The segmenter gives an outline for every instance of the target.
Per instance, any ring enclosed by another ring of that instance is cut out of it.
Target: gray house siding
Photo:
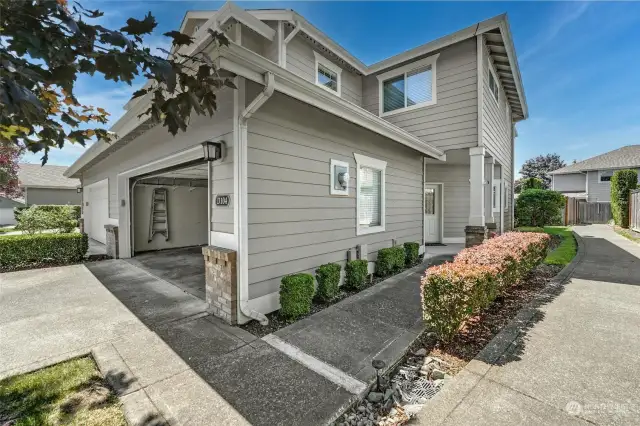
[[[79,194],[75,188],[71,189],[43,188],[28,188],[24,191],[25,199],[25,203],[28,205],[81,205],[81,194]]]
[[[491,66],[488,59],[488,53],[485,45],[482,63],[483,67],[482,131],[482,144],[502,167],[502,175],[503,183],[509,197],[507,209],[505,212],[505,220],[504,229],[506,231],[511,229],[511,219],[510,210],[513,199],[512,182],[513,178],[512,161],[513,157],[512,138],[512,130],[511,115],[506,100],[506,95],[500,85],[499,98],[497,102],[489,87],[489,78]]]
[[[553,175],[553,188],[555,191],[566,192],[586,192],[586,174],[580,173],[572,173],[574,174],[569,174]]]
[[[315,62],[314,49],[310,43],[297,34],[287,45],[286,69],[315,84]],[[351,72],[344,68],[340,64],[333,62],[338,66],[342,68],[341,79],[341,97],[359,106],[362,106],[362,77]],[[332,60],[326,53],[318,52],[328,60]]]
[[[174,137],[161,125],[156,126],[144,134],[86,170],[81,177],[84,186],[103,180],[108,178],[109,204],[109,217],[113,219],[119,219],[119,201],[117,178],[118,174],[193,147],[206,140],[219,137],[223,138],[230,145],[232,143],[233,119],[233,92],[229,89],[218,94],[218,108],[215,117],[195,116],[192,120],[187,132],[180,132]],[[214,179],[223,173],[217,174],[217,167],[229,167],[222,165],[214,165]],[[232,147],[229,146],[228,158],[233,158]]]
[[[610,182],[599,182],[599,173],[596,169],[596,171],[587,171],[587,177],[588,185],[587,183],[588,202],[611,202],[610,195],[611,187]],[[639,169],[635,169],[639,175],[639,182],[640,180],[640,167]]]
[[[443,150],[455,149],[478,146],[477,121],[478,108],[477,83],[477,51],[475,39],[471,39],[450,46],[440,51],[440,55],[436,63],[436,82],[437,104],[384,117],[388,121]],[[379,115],[379,80],[374,74],[363,79],[363,107],[374,114]],[[439,52],[433,52],[426,56],[431,56]],[[415,58],[412,62],[423,58]]]
[[[359,244],[368,244],[368,260],[374,261],[380,248],[391,246],[394,238],[400,243],[408,241],[422,241],[423,216],[422,211],[422,156],[417,152],[302,103],[276,93],[250,121],[248,146],[249,294],[251,299],[278,292],[282,275],[300,272],[313,272],[316,267],[327,262],[345,263],[347,251]],[[356,236],[356,174],[354,152],[388,162],[386,170],[386,232]],[[331,196],[329,187],[331,158],[350,163],[349,196]]]
[[[439,183],[443,183],[443,206],[444,210],[443,225],[443,238],[465,238],[464,228],[468,225],[470,206],[470,187],[469,183],[470,173],[469,165],[459,165],[447,164],[439,165],[427,164],[426,169],[426,182]]]

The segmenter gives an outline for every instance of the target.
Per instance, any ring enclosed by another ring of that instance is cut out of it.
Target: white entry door
[[[108,188],[108,181],[106,179],[97,183],[84,187],[83,191],[84,209],[84,215],[85,231],[89,237],[104,244],[106,241],[106,231],[104,227],[109,221]]]
[[[437,243],[441,242],[440,230],[441,212],[440,202],[441,198],[441,185],[425,184],[424,193],[424,237],[425,243]]]

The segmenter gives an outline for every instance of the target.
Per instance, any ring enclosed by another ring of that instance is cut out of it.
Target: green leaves
[[[157,25],[155,18],[151,15],[150,11],[143,20],[139,20],[132,18],[126,20],[127,25],[121,28],[120,31],[124,32],[130,35],[138,35],[151,34],[153,30]]]
[[[107,28],[91,21],[103,15],[99,10],[90,10],[77,3],[70,5],[64,0],[48,0],[30,1],[6,0],[0,2],[0,12],[3,42],[0,46],[0,129],[3,138],[18,147],[43,153],[43,162],[47,161],[50,149],[63,147],[67,143],[86,143],[97,138],[108,140],[113,136],[100,126],[108,122],[108,114],[103,108],[81,105],[73,94],[77,78],[83,75],[100,76],[106,80],[131,84],[138,79],[147,78],[151,83],[133,93],[132,100],[152,93],[149,105],[143,115],[162,123],[174,135],[180,130],[185,131],[192,113],[213,115],[217,109],[216,95],[219,90],[236,87],[230,79],[220,77],[214,64],[207,54],[200,52],[192,56],[176,52],[167,52],[167,59],[154,55],[144,44],[143,36],[152,33],[157,26],[156,20],[149,12],[141,19],[129,18],[120,30]],[[170,31],[163,34],[172,39],[172,45],[178,48],[195,42],[192,36],[175,31]],[[229,45],[223,33],[209,30],[208,34],[213,38],[216,46]]]

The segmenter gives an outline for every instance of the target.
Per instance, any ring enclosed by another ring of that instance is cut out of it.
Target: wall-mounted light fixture
[[[344,196],[348,195],[348,189],[350,176],[349,173],[349,165],[347,162],[331,159],[330,164],[330,195],[340,195]]]
[[[206,141],[202,143],[203,149],[204,159],[209,162],[223,159],[226,154],[226,145],[224,141]]]
[[[83,188],[81,187],[77,187],[76,189],[78,194],[82,193],[83,192]]]

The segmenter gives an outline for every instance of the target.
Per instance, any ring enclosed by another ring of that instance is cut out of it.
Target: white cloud
[[[576,7],[572,6],[576,3],[571,3],[571,9],[567,11],[564,7],[560,14],[556,14],[554,18],[543,31],[543,32],[536,37],[537,43],[530,47],[519,58],[521,62],[532,56],[541,50],[555,39],[560,34],[562,30],[573,22],[579,19],[586,12],[590,5],[588,2],[582,2]]]

